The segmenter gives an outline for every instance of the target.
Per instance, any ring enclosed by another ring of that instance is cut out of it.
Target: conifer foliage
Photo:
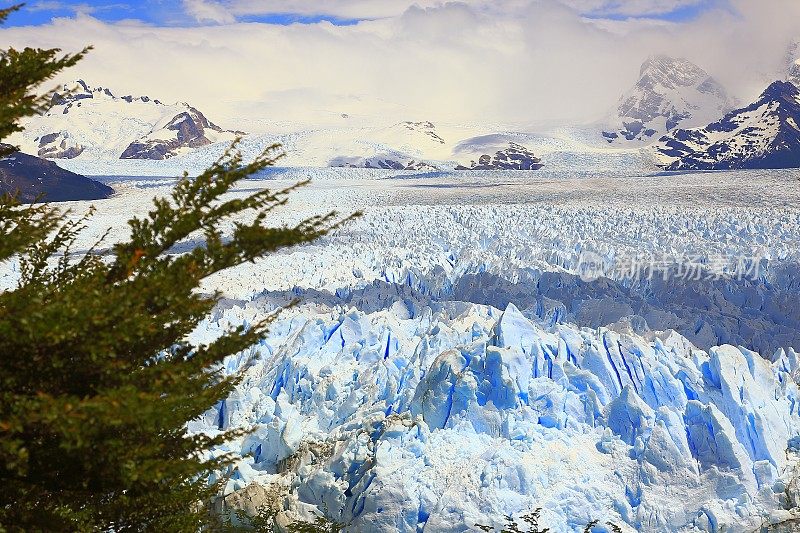
[[[237,183],[275,163],[277,146],[246,164],[234,147],[197,178],[182,177],[169,198],[157,199],[147,216],[130,220],[130,240],[109,246],[102,242],[88,252],[73,252],[85,222],[46,205],[21,206],[7,195],[0,200],[0,261],[18,263],[21,277],[18,287],[0,294],[0,531],[196,531],[210,528],[216,519],[205,509],[220,487],[208,484],[208,474],[230,464],[227,456],[213,458],[205,451],[238,435],[234,430],[214,437],[187,434],[186,422],[199,416],[227,396],[239,377],[221,375],[219,366],[225,357],[243,351],[263,338],[269,321],[235,329],[202,347],[185,340],[213,308],[219,295],[201,295],[197,288],[208,276],[283,248],[313,240],[337,226],[335,213],[309,219],[292,226],[272,227],[266,216],[285,203],[292,188],[276,192],[265,190],[246,196],[228,194]],[[0,140],[19,128],[18,119],[36,112],[46,100],[34,94],[36,88],[60,70],[75,63],[82,54],[59,57],[59,50],[5,51],[0,58]],[[176,247],[188,243],[189,252]]]

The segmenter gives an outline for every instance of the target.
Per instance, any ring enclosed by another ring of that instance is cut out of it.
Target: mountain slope
[[[19,152],[6,157],[0,159],[0,194],[16,194],[19,200],[26,204],[41,200],[50,202],[105,199],[114,193],[113,189],[101,183],[58,167],[54,162]]]
[[[226,131],[210,122],[201,112],[185,103],[168,105],[148,97],[116,96],[107,88],[91,87],[80,79],[76,84],[64,86],[64,91],[54,94],[51,107],[45,115],[31,118],[25,125],[26,131],[12,140],[26,152],[53,159],[68,159],[79,158],[105,160],[122,158],[165,159],[215,142],[230,141],[243,132]]]
[[[711,170],[800,168],[800,88],[790,82],[776,81],[768,87],[756,102],[744,108],[733,111],[720,120],[702,128],[678,130],[661,139],[658,151],[665,159],[665,170]]]
[[[433,123],[426,121],[405,121],[385,127],[371,128],[358,128],[335,131],[336,138],[328,140],[317,138],[325,134],[316,131],[317,142],[323,144],[335,144],[331,148],[332,154],[326,166],[337,167],[379,168],[398,170],[432,170],[438,167],[430,161],[438,159],[447,154],[448,145]],[[317,150],[319,145],[310,148]]]
[[[639,80],[631,90],[622,97],[615,118],[610,121],[615,127],[602,133],[609,143],[627,141],[654,139],[684,123],[691,125],[701,125],[730,109],[731,103],[724,88],[704,70],[687,60],[660,55],[651,57],[642,65]]]
[[[791,67],[789,72],[788,81],[789,81],[798,87],[800,87],[800,59],[793,63]]]

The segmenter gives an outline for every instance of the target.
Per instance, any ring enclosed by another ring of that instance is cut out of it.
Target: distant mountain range
[[[751,168],[776,168],[800,166],[797,137],[797,88],[800,84],[800,46],[787,48],[784,80],[773,83],[753,104],[737,107],[725,88],[702,68],[685,59],[659,55],[649,57],[641,66],[639,80],[621,98],[617,109],[599,126],[566,127],[537,134],[502,130],[497,126],[438,124],[424,120],[397,122],[384,126],[365,125],[343,113],[340,122],[321,128],[287,130],[285,124],[281,134],[263,133],[248,135],[242,147],[251,157],[276,141],[284,146],[288,166],[347,167],[418,171],[457,169],[492,170],[535,170],[541,168],[615,168],[623,164],[626,170],[662,168],[670,170],[693,170]],[[120,159],[159,160],[173,159],[177,165],[204,168],[243,132],[226,130],[214,124],[199,110],[185,103],[168,105],[150,97],[116,96],[111,90],[78,81],[72,91],[56,93],[48,113],[29,120],[24,134],[12,140],[26,152],[50,159],[84,161],[66,166],[87,174],[104,173],[104,163]]]
[[[701,125],[727,111],[733,106],[724,88],[704,70],[688,60],[661,55],[649,57],[641,66],[639,79],[632,89],[621,98],[616,114],[609,122],[616,123],[618,127],[602,132],[603,137],[610,143],[630,141],[652,141],[681,125]]]
[[[427,171],[448,168],[456,170],[539,170],[544,166],[541,160],[528,148],[516,142],[510,141],[503,137],[488,136],[465,140],[454,148],[455,153],[450,155],[461,160],[471,157],[470,162],[444,164],[415,158],[407,153],[391,151],[367,157],[338,156],[331,161],[330,166],[339,167],[377,168],[399,170]],[[434,124],[429,122],[419,123],[406,122],[401,125],[417,135],[421,134],[443,145],[447,143],[437,134]],[[424,125],[423,129],[418,128],[420,124]]]
[[[0,194],[16,195],[17,199],[25,204],[37,201],[57,202],[62,201],[95,200],[107,198],[114,192],[112,188],[93,180],[58,167],[54,162],[16,151],[9,156],[0,158]],[[0,144],[0,149],[10,149],[9,145]]]
[[[90,86],[81,79],[53,95],[51,108],[43,115],[30,120],[21,139],[15,141],[27,152],[51,159],[71,159],[81,157],[100,159],[146,159],[163,160],[217,142],[230,142],[243,132],[225,130],[210,122],[199,110],[185,103],[168,105],[146,96],[116,96],[107,88]]]

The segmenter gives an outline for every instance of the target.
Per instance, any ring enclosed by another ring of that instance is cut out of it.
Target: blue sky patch
[[[112,23],[127,20],[134,20],[158,26],[193,26],[199,23],[186,12],[181,0],[140,0],[133,2],[122,0],[34,0],[28,2],[21,10],[10,17],[5,24],[9,26],[34,26],[49,23],[55,18],[64,17],[73,17],[79,14],[87,14],[100,20]],[[637,17],[611,12],[597,12],[584,14],[589,18],[622,20],[630,18],[654,18],[675,22],[687,22],[712,9],[728,6],[727,0],[709,0],[690,6],[686,6],[657,16]],[[282,14],[256,15],[241,16],[236,19],[243,22],[256,22],[280,25],[299,24],[309,24],[327,21],[336,25],[350,25],[358,23],[359,19],[349,19],[323,15],[312,16],[288,13]]]

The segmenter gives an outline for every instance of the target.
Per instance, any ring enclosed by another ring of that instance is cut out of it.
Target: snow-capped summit
[[[121,158],[132,159],[164,159],[214,142],[231,141],[242,132],[226,131],[210,122],[200,111],[185,103],[167,104],[147,96],[117,96],[109,88],[93,87],[81,79],[54,93],[51,107],[45,114],[31,118],[25,126],[25,132],[13,139],[24,151],[51,159],[68,159],[79,158],[104,160]]]
[[[156,124],[148,135],[131,143],[121,155],[120,159],[165,159],[184,151],[221,141],[231,141],[243,132],[226,131],[209,121],[200,111],[193,107],[187,105],[187,109],[170,119],[165,124],[161,123]]]
[[[681,125],[695,126],[704,124],[733,107],[724,88],[704,70],[688,60],[659,55],[649,58],[641,67],[639,80],[631,90],[622,97],[615,118],[610,122],[618,124],[612,130],[604,131],[603,135],[609,143],[624,140],[651,140]]]
[[[796,168],[800,167],[800,87],[785,81],[776,81],[767,88],[756,102],[744,108],[732,111],[720,120],[702,128],[678,130],[662,138],[657,151],[668,161],[664,166],[668,170],[710,170]]]

